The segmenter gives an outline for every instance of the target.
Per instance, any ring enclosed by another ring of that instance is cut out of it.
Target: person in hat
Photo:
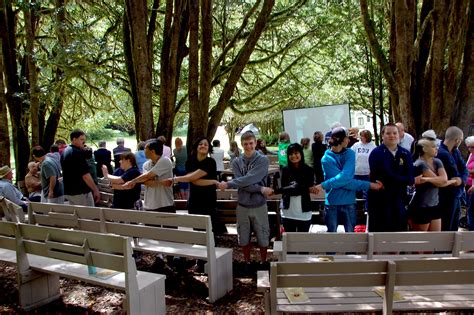
[[[0,168],[0,196],[2,196],[14,203],[22,207],[25,212],[27,210],[27,206],[26,199],[23,195],[11,182],[13,177],[12,169],[6,165]]]
[[[324,220],[326,224],[328,232],[337,232],[337,228],[340,223],[344,225],[345,232],[354,232],[354,228],[356,224],[356,191],[363,190],[380,190],[384,186],[379,182],[372,182],[354,179],[355,167],[356,160],[354,150],[348,149],[349,139],[348,134],[345,128],[341,127],[337,127],[332,130],[329,142],[330,148],[325,153],[321,161],[324,174],[324,181],[320,184],[310,189],[313,193],[319,193],[323,188],[326,192],[324,215]]]

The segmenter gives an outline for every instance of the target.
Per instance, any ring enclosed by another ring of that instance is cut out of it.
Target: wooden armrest
[[[270,289],[270,280],[269,271],[265,270],[259,270],[261,271],[257,271],[257,292],[265,292]]]

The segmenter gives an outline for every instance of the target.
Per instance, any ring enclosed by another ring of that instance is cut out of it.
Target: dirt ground
[[[206,301],[208,290],[206,285],[207,281],[207,275],[200,273],[193,273],[187,270],[195,262],[187,260],[179,269],[161,268],[154,264],[156,256],[145,254],[137,262],[137,268],[140,270],[163,273],[167,276],[165,285],[166,295],[166,306],[168,314],[264,314],[264,308],[263,295],[256,292],[256,276],[245,274],[243,260],[240,249],[238,248],[236,235],[227,235],[218,237],[216,246],[234,248],[234,261],[233,265],[234,277],[234,289],[224,297],[212,304]],[[15,277],[16,273],[16,267],[0,263],[0,291],[0,314],[124,314],[123,305],[124,294],[119,291],[110,290],[82,282],[61,278],[61,284],[62,295],[60,299],[28,313],[22,311],[17,304],[18,294]],[[253,259],[258,261],[258,253],[255,249]],[[270,255],[270,259],[274,258]]]

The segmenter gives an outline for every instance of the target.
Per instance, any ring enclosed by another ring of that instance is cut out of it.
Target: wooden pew
[[[17,265],[17,275],[19,298],[19,302],[23,309],[27,311],[55,300],[60,297],[60,286],[59,277],[65,277],[83,281],[97,285],[125,291],[126,299],[124,306],[128,314],[162,314],[166,313],[164,282],[166,276],[147,272],[137,271],[133,257],[129,238],[118,236],[37,226],[26,224],[18,224],[7,222],[0,222],[0,260]]]
[[[460,241],[464,239],[464,251],[474,250],[474,246],[470,245],[474,232],[384,232],[362,233],[305,233],[289,232],[283,234],[281,246],[277,241],[274,245],[274,252],[280,261],[315,261],[326,257],[330,253],[331,259],[337,260],[358,259],[410,259],[424,257],[436,257],[459,256],[462,249]]]
[[[72,228],[80,230],[114,234],[137,238],[133,245],[133,250],[206,260],[205,270],[208,274],[209,300],[213,302],[227,294],[233,288],[232,261],[232,249],[216,247],[214,239],[210,217],[203,215],[175,214],[147,211],[128,210],[68,205],[60,205],[41,203],[29,203],[29,223],[34,224]]]
[[[370,312],[381,311],[385,314],[390,314],[394,311],[432,311],[474,309],[474,258],[445,258],[404,260],[317,262],[307,263],[275,262],[271,263],[270,278],[270,286],[265,295],[266,304],[271,306],[265,313],[274,314],[295,312],[302,313],[317,313],[366,311]],[[300,304],[294,304],[289,301],[284,291],[289,288],[302,288],[309,300]]]

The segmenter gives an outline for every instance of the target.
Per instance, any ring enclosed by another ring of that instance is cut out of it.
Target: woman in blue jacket
[[[346,130],[342,127],[338,127],[333,130],[329,141],[330,147],[325,153],[321,161],[325,180],[314,190],[319,191],[322,187],[326,192],[324,219],[327,227],[328,232],[336,232],[339,221],[341,218],[346,232],[353,232],[356,224],[356,191],[363,190],[373,189],[377,190],[382,188],[382,184],[359,180],[354,180],[355,166],[355,152],[347,148],[349,142],[349,138]]]
[[[377,180],[382,182],[384,189],[379,191],[370,191],[368,195],[369,223],[369,231],[374,232],[380,231],[390,232],[407,230],[407,215],[405,205],[407,197],[407,186],[414,185],[414,170],[413,163],[410,152],[399,145],[399,136],[396,124],[389,123],[383,127],[381,132],[383,143],[372,151],[369,157],[370,174],[370,178],[372,182]]]

